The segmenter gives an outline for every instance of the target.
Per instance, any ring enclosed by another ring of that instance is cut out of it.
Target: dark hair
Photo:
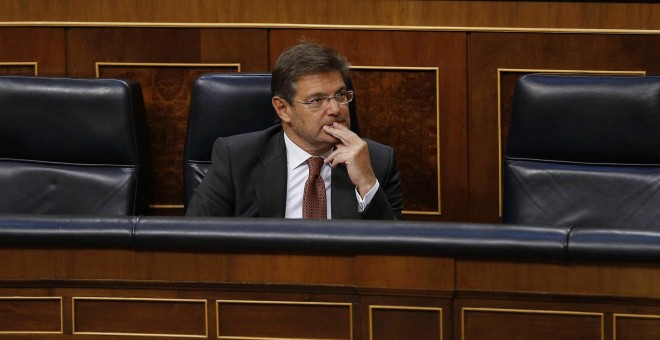
[[[334,71],[339,71],[344,79],[348,79],[349,67],[349,63],[347,59],[329,47],[310,42],[303,42],[299,44],[288,48],[278,57],[272,72],[271,91],[273,96],[278,96],[290,103],[295,95],[297,90],[295,84],[299,77],[307,75],[327,73]]]

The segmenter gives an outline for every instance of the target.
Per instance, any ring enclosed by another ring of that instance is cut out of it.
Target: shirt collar
[[[287,158],[287,163],[288,171],[293,170],[307,161],[307,159],[314,156],[308,153],[297,145],[289,138],[285,131],[284,135],[284,139],[286,148]],[[332,153],[333,149],[330,149],[320,157],[326,158]]]

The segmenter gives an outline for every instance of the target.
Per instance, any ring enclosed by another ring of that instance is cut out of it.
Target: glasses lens
[[[352,101],[354,97],[354,95],[353,91],[346,91],[341,99],[343,99],[344,100],[340,102],[342,103],[348,103]]]

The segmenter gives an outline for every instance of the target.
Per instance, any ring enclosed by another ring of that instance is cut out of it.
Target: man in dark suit
[[[348,60],[330,48],[312,43],[302,43],[286,50],[279,57],[273,70],[271,87],[273,95],[272,102],[282,124],[261,131],[217,139],[213,147],[212,166],[190,201],[186,216],[225,216],[307,218],[394,219],[402,219],[403,200],[400,188],[400,180],[392,148],[360,137],[350,130],[350,118],[348,104],[353,98],[353,91],[348,90],[344,81],[348,76]],[[316,198],[310,198],[304,184],[318,178]],[[310,168],[320,168],[320,174],[311,175]],[[317,208],[309,208],[314,200],[323,204]],[[321,215],[309,211],[321,211]],[[313,165],[317,159],[320,165]]]

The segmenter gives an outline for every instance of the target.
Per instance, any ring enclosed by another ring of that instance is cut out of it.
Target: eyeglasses
[[[327,106],[332,99],[336,100],[338,104],[342,105],[346,105],[351,102],[354,98],[354,91],[342,91],[334,95],[330,96],[315,97],[306,102],[291,100],[295,103],[303,104],[307,106],[310,110],[315,110],[327,107]]]

